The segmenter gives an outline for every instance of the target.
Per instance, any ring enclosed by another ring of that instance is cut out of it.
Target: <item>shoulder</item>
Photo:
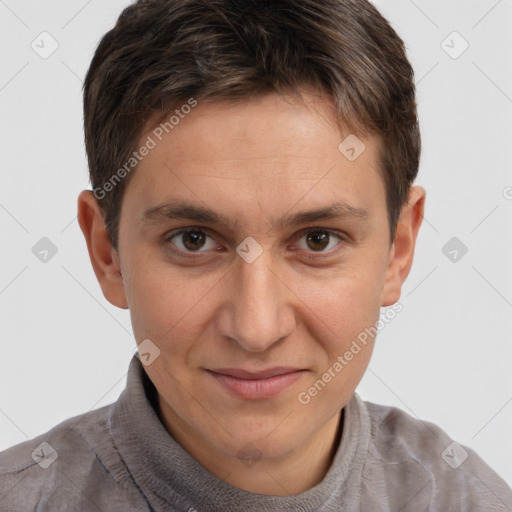
[[[60,423],[45,433],[0,452],[0,512],[7,510],[51,510],[94,509],[98,495],[120,497],[125,493],[130,493],[129,476],[110,437],[108,425],[108,414],[111,406],[107,406],[70,418]],[[115,506],[110,510],[119,510]]]
[[[416,418],[399,408],[374,404],[360,400],[361,407],[366,410],[370,420],[371,430],[367,461],[365,471],[373,478],[378,478],[386,489],[391,490],[390,494],[401,497],[401,506],[409,502],[412,510],[436,510],[441,509],[507,511],[512,510],[512,490],[472,449],[456,442],[443,430],[433,423]]]
[[[0,475],[23,471],[31,467],[38,466],[45,469],[51,468],[60,455],[73,451],[82,457],[93,454],[88,442],[91,432],[99,433],[103,430],[109,405],[102,408],[69,418],[55,426],[50,430],[31,439],[18,444],[0,452]],[[52,473],[49,471],[44,474]]]

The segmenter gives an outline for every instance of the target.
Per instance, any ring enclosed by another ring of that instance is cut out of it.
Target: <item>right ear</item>
[[[104,219],[98,202],[90,190],[84,190],[78,195],[78,221],[86,241],[92,266],[105,298],[112,304],[123,309],[128,309],[124,284],[120,268],[120,263],[118,255],[112,244],[106,229]]]

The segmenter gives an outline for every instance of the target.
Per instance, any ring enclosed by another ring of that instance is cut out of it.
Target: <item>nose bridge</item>
[[[247,350],[252,351],[263,351],[290,333],[293,326],[293,313],[290,308],[289,297],[286,288],[277,276],[277,269],[269,249],[265,250],[255,260],[250,263],[240,258],[233,273],[232,282],[234,292],[232,296],[230,308],[232,315],[229,323],[230,327],[227,334]]]

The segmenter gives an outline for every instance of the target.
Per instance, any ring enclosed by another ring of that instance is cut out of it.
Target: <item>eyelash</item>
[[[309,227],[311,228],[304,228],[294,235],[293,240],[296,241],[301,239],[305,235],[310,233],[321,232],[328,233],[331,238],[331,236],[337,238],[339,242],[335,247],[327,251],[306,251],[306,257],[310,259],[318,259],[324,257],[324,255],[331,255],[339,250],[339,246],[344,242],[348,242],[347,235],[343,234],[343,233],[324,228]],[[213,238],[206,229],[199,227],[189,227],[187,228],[183,228],[176,231],[172,231],[165,236],[165,242],[171,245],[175,245],[170,241],[174,238],[186,233],[198,231],[203,233],[208,237]],[[207,251],[184,251],[180,249],[170,249],[181,257],[189,259],[199,259],[203,253],[207,253]]]

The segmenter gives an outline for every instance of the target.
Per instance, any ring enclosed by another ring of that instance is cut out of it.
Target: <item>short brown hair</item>
[[[355,133],[377,134],[382,142],[379,169],[384,180],[391,242],[394,238],[398,219],[418,170],[421,145],[416,110],[413,70],[406,56],[403,42],[388,22],[369,1],[362,0],[139,0],[124,9],[115,26],[101,40],[93,58],[84,83],[84,132],[91,182],[102,211],[111,241],[117,249],[120,208],[124,191],[130,176],[125,171],[114,184],[112,178],[130,158],[139,141],[147,122],[157,114],[161,120],[176,107],[193,99],[243,100],[255,95],[276,92],[297,91],[307,85],[330,97],[341,121]]]

